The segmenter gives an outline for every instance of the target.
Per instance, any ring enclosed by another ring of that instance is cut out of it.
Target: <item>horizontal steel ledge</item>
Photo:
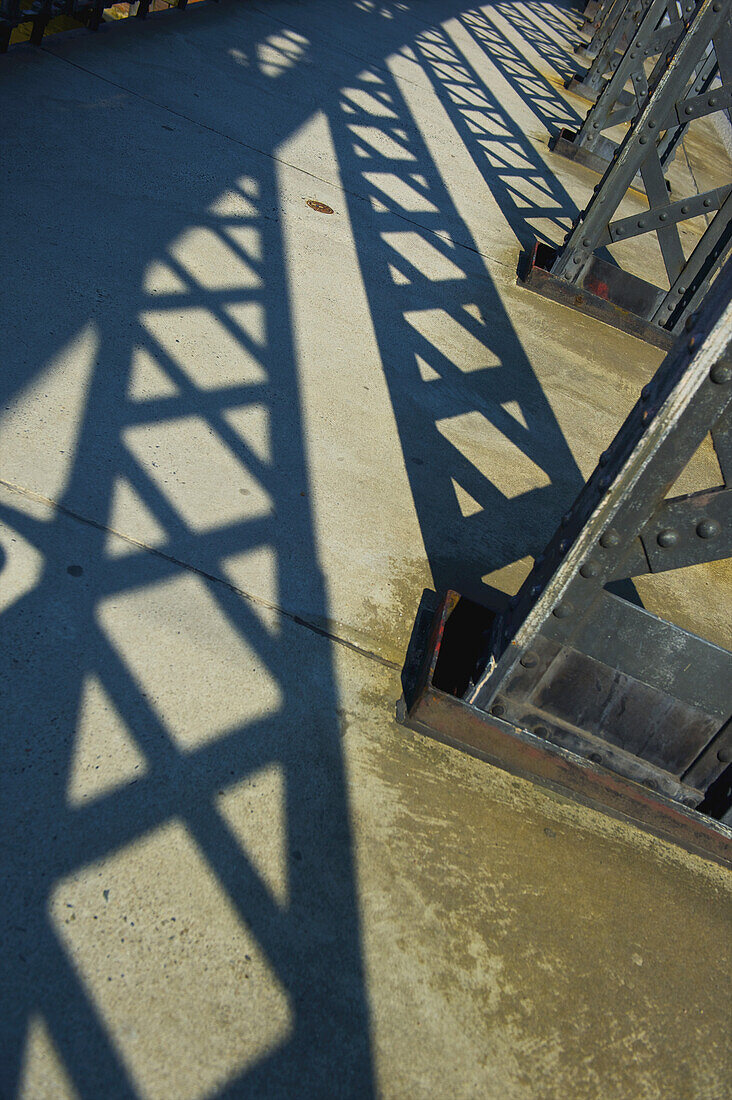
[[[623,331],[664,350],[669,350],[674,342],[674,336],[668,330],[664,329],[623,305],[621,301],[613,300],[609,286],[596,281],[594,290],[587,286],[580,287],[551,274],[549,270],[557,251],[542,243],[537,243],[531,251],[522,257],[517,280],[519,284],[547,298],[565,305]],[[616,279],[626,274],[595,258],[596,270],[610,269]],[[650,284],[643,284],[649,293],[662,293]],[[643,283],[628,274],[627,280],[635,285]]]
[[[655,689],[719,719],[718,726],[732,711],[732,653],[608,591],[602,591],[600,606],[593,617],[585,623],[572,642],[573,648]],[[551,635],[551,619],[544,629]]]
[[[592,102],[598,98],[603,88],[596,89],[585,83],[583,79],[578,76],[567,79],[564,85],[566,89]]]
[[[594,150],[589,150],[577,144],[575,140],[576,132],[563,127],[558,134],[549,141],[549,148],[557,154],[574,161],[603,176],[611,161],[613,152],[619,147],[609,139],[600,137]],[[632,182],[632,187],[637,190],[646,193],[641,176],[637,174]]]

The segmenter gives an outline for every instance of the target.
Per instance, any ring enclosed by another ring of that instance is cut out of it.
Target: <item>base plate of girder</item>
[[[632,823],[657,836],[725,865],[732,866],[732,829],[721,822],[689,808],[570,751],[469,704],[458,695],[457,672],[470,662],[470,637],[461,631],[459,652],[455,652],[456,640],[445,642],[445,627],[463,598],[449,591],[440,602],[434,593],[426,593],[417,616],[402,676],[403,695],[397,706],[397,718],[410,729],[443,742],[508,771],[555,790],[596,809]],[[477,610],[475,638],[489,628],[493,611],[465,601]]]
[[[586,99],[594,103],[597,99],[600,93],[596,90],[587,84],[578,76],[574,76],[565,80],[565,85],[566,89],[581,97]]]
[[[544,296],[602,321],[664,350],[669,350],[675,339],[670,332],[647,320],[643,315],[653,311],[653,307],[661,301],[663,291],[594,255],[580,285],[557,277],[549,271],[557,251],[545,243],[537,242],[531,251],[523,256],[519,266],[518,283]]]
[[[549,149],[566,158],[579,163],[602,176],[611,162],[614,154],[618,147],[616,143],[605,137],[600,137],[595,149],[591,151],[577,144],[575,140],[576,132],[563,127],[558,134],[549,140]],[[640,175],[636,175],[632,183],[632,188],[645,193],[645,189]]]

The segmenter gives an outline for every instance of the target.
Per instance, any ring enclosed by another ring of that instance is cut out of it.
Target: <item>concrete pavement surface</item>
[[[542,0],[469,5],[459,0],[225,0],[15,47],[1,60],[2,118],[3,365],[0,374],[0,608],[4,921],[0,927],[0,1096],[5,1100],[203,1100],[242,1097],[719,1100],[729,1094],[730,877],[720,867],[397,726],[400,667],[423,588],[513,592],[663,356],[656,349],[515,286],[517,255],[535,237],[558,242],[598,178],[548,151],[550,134],[581,119],[587,105],[561,86],[573,63],[577,10]],[[730,567],[716,563],[637,582],[646,607],[729,645]],[[695,125],[671,172],[680,194],[729,170],[718,134]],[[712,446],[705,444],[677,486],[679,493],[719,482]],[[622,247],[628,269],[660,278],[660,252],[642,236]],[[704,228],[689,222],[687,244]]]

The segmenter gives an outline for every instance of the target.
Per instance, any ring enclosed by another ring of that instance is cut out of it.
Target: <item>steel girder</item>
[[[586,209],[579,214],[559,249],[538,243],[522,266],[518,279],[528,287],[589,314],[664,348],[669,348],[691,312],[696,310],[732,247],[732,201],[730,183],[686,198],[672,198],[663,171],[690,120],[720,111],[727,113],[732,97],[732,25],[730,0],[702,0],[662,71],[656,71],[654,83],[639,90],[640,106],[623,142],[611,153],[612,158]],[[605,250],[644,233],[656,233],[669,285],[667,290],[620,269]],[[591,158],[600,147],[602,119],[590,112],[582,134],[588,145],[572,146]],[[640,179],[648,199],[648,209],[631,216],[618,216],[619,206]],[[700,215],[707,216],[707,228],[691,249],[683,247],[677,225]],[[711,67],[718,68],[719,77],[709,84]],[[652,0],[657,15],[666,0]],[[697,93],[700,80],[707,90]]]
[[[450,592],[437,607],[425,605],[418,617],[403,674],[404,695],[397,712],[405,724],[637,823],[655,833],[728,863],[732,860],[732,654],[620,597],[605,586],[614,580],[732,555],[732,260],[718,277],[701,312],[692,318],[637,403],[514,598],[491,610]],[[710,431],[717,451],[724,486],[672,500],[666,495]]]

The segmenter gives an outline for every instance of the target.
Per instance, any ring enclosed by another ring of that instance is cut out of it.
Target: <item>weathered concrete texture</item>
[[[457,0],[386,4],[280,0],[257,5],[230,0],[11,51],[0,67],[3,95],[4,356],[0,382],[0,628],[4,827],[0,1095],[16,1098],[400,1097],[715,1098],[725,1095],[730,878],[710,864],[397,727],[393,717],[401,664],[423,587],[513,592],[661,358],[660,352],[515,286],[516,258],[537,233],[557,242],[597,178],[548,152],[548,133],[578,120],[584,107],[561,88],[574,40],[572,13],[548,3],[469,7]],[[646,606],[729,645],[729,568],[708,566],[638,582]],[[727,169],[713,132],[698,127],[673,171],[679,189]],[[677,486],[680,492],[719,482],[718,465],[707,443]],[[630,267],[657,274],[659,257],[640,238],[626,254]],[[315,213],[306,200],[328,203],[333,215]]]

